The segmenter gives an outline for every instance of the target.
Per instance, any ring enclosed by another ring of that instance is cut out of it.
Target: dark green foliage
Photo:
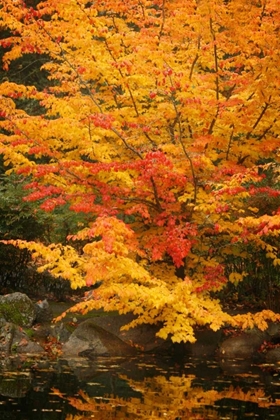
[[[16,239],[35,240],[39,240],[47,244],[57,242],[66,243],[68,234],[75,232],[86,223],[86,216],[81,214],[70,211],[68,206],[66,205],[49,213],[40,209],[38,202],[30,202],[25,200],[26,192],[24,188],[28,181],[13,173],[9,175],[4,174],[5,168],[0,163],[0,240]],[[21,250],[9,245],[0,244],[0,293],[8,293],[14,291],[20,291],[38,297],[48,295],[60,300],[63,300],[71,294],[71,288],[67,281],[60,279],[54,279],[47,273],[40,274],[36,272],[31,261],[30,255],[27,250]]]
[[[222,292],[218,292],[218,297],[223,301],[230,301],[233,305],[237,304],[248,307],[251,307],[256,310],[260,310],[264,308],[279,312],[280,304],[280,275],[279,266],[273,264],[273,260],[266,256],[267,252],[266,250],[255,248],[250,244],[244,246],[244,254],[247,253],[247,258],[229,255],[226,264],[227,269],[226,272],[228,275],[232,272],[246,272],[247,276],[242,281],[237,284],[228,283]],[[275,251],[280,249],[280,239],[276,237],[271,240],[271,244],[275,247]]]
[[[34,208],[35,206],[23,200],[25,193],[23,188],[26,181],[14,174],[8,176],[3,174],[0,177],[0,216],[1,214],[0,223],[0,239],[6,239],[11,238],[15,239],[20,238],[22,239],[33,240],[44,235],[44,226],[36,213]]]
[[[49,60],[47,56],[41,56],[35,53],[30,54],[25,54],[21,57],[11,62],[10,66],[8,71],[1,71],[3,79],[4,77],[11,82],[28,86],[35,86],[39,90],[44,90],[49,83],[47,77],[47,72],[41,70],[42,65]]]

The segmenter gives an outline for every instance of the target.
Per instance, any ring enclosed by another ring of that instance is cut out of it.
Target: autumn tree
[[[14,60],[33,53],[48,58],[40,69],[48,75],[45,88],[3,80],[0,87],[1,149],[6,165],[12,165],[13,171],[31,179],[27,187],[25,200],[39,202],[42,209],[50,212],[67,202],[74,213],[87,213],[91,221],[87,227],[68,237],[69,244],[13,241],[16,246],[29,249],[41,264],[40,270],[47,270],[70,281],[73,288],[103,282],[86,302],[78,304],[75,309],[86,311],[98,308],[134,313],[137,317],[129,326],[145,323],[158,323],[160,337],[170,337],[175,341],[194,341],[194,325],[208,325],[215,330],[226,322],[246,328],[256,324],[264,330],[267,319],[279,319],[271,311],[235,318],[226,314],[213,294],[231,282],[236,283],[249,276],[248,262],[262,270],[264,266],[258,256],[275,272],[280,264],[279,247],[280,216],[279,167],[279,57],[279,30],[280,12],[278,0],[203,0],[195,1],[166,0],[90,1],[83,0],[43,1],[34,8],[20,0],[6,0],[0,10],[0,26],[10,34],[0,42],[7,50],[3,58],[3,69],[7,71]],[[35,116],[18,103],[27,100],[37,101],[43,111]],[[84,245],[81,251],[76,243]]]

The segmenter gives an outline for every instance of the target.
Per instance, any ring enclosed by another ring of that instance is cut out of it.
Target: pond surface
[[[1,361],[0,376],[0,420],[63,420],[164,419],[172,420],[241,419],[280,419],[280,372],[278,368],[266,365],[253,365],[250,361],[238,360],[225,361],[188,358],[177,360],[171,358],[148,356],[140,356],[131,358],[100,358],[89,360],[81,358],[53,361],[31,359],[29,362],[18,357]]]

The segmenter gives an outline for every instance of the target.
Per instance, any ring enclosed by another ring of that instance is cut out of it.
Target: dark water
[[[68,420],[159,419],[178,420],[197,419],[201,420],[210,419],[236,419],[280,419],[280,371],[276,366],[254,365],[250,361],[238,360],[224,361],[189,358],[178,360],[162,357],[140,356],[127,359],[117,358],[98,358],[94,361],[85,359],[60,360],[52,362],[32,359],[28,361],[17,358],[1,361],[0,376],[0,420]]]

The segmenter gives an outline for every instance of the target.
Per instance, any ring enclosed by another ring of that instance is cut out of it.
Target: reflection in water
[[[199,359],[187,359],[178,363],[171,359],[140,356],[136,358],[125,359],[119,358],[99,358],[94,361],[89,361],[81,358],[50,363],[46,361],[32,361],[30,366],[23,367],[18,365],[18,361],[11,362],[0,371],[0,420],[70,420],[157,419],[180,420],[195,419],[204,420],[208,419],[235,420],[250,418],[280,420],[280,380],[277,367],[253,366],[247,361],[207,361]]]
[[[227,389],[220,391],[214,389],[210,390],[205,390],[201,387],[191,387],[194,378],[191,374],[190,376],[172,376],[168,378],[161,376],[145,379],[141,382],[129,379],[123,375],[122,379],[126,380],[130,387],[142,395],[137,398],[121,398],[105,395],[101,398],[91,397],[83,391],[79,391],[79,396],[67,398],[71,405],[81,412],[86,412],[91,414],[90,416],[82,415],[70,416],[66,419],[77,420],[89,418],[107,419],[160,419],[164,418],[169,419],[218,419],[222,418],[233,419],[239,418],[234,414],[237,409],[230,405],[231,400],[239,401],[241,407],[246,407],[250,403],[254,403],[257,412],[262,408],[266,408],[280,406],[280,400],[272,402],[271,398],[266,395],[263,389],[254,389],[250,391],[244,391],[238,387],[231,386]],[[220,417],[220,407],[226,408],[228,403],[229,412],[226,417]],[[253,413],[247,412],[246,417]]]

